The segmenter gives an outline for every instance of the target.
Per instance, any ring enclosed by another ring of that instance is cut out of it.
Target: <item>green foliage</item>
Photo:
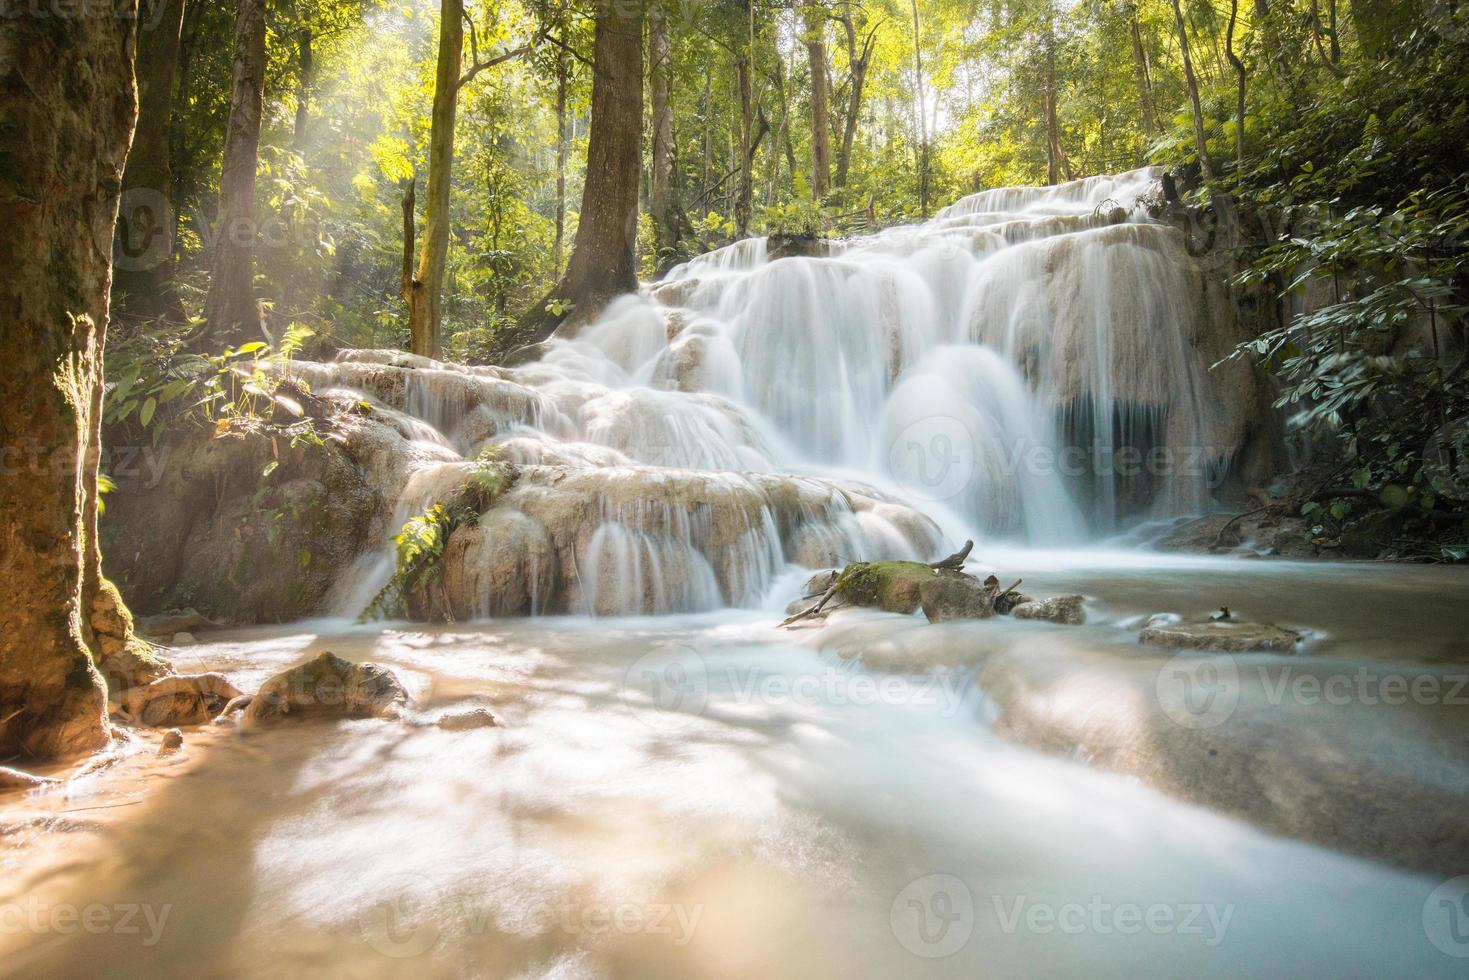
[[[395,569],[392,577],[361,616],[362,622],[379,617],[407,615],[412,601],[430,601],[432,589],[442,575],[442,557],[450,537],[459,526],[477,524],[482,513],[492,508],[500,496],[514,484],[519,472],[511,465],[495,461],[492,455],[482,454],[460,487],[444,502],[434,504],[405,522],[395,537]]]
[[[182,350],[182,343],[177,337],[161,339],[145,331],[109,353],[107,366],[110,377],[104,400],[104,423],[115,433],[131,433],[157,445],[166,429],[172,424],[194,422],[219,429],[240,418],[258,418],[277,401],[275,370],[295,357],[314,333],[306,324],[291,324],[273,347],[260,340],[226,348],[218,354],[198,354]]]

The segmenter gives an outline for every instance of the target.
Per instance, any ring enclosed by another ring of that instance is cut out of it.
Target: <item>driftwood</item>
[[[822,595],[819,601],[810,607],[787,618],[779,625],[783,627],[807,618],[813,617],[819,614],[828,601],[836,594],[837,588],[834,580],[832,585]]]
[[[939,561],[929,563],[929,567],[938,570],[961,570],[973,546],[973,540],[966,540],[964,546],[957,552]]]

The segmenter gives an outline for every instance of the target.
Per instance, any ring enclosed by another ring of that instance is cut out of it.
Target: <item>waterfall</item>
[[[660,283],[617,301],[575,336],[552,339],[542,360],[513,369],[459,367],[392,352],[348,351],[333,363],[292,366],[314,388],[342,390],[375,406],[404,446],[382,488],[397,504],[388,528],[445,494],[485,454],[520,465],[522,479],[499,506],[515,518],[485,519],[455,556],[465,590],[464,607],[476,615],[560,610],[593,613],[666,612],[755,604],[790,566],[821,567],[859,558],[923,557],[964,536],[1039,545],[1075,545],[1114,532],[1131,520],[1197,511],[1209,504],[1210,483],[1241,452],[1250,381],[1209,367],[1229,347],[1232,326],[1176,228],[1151,220],[1139,199],[1155,189],[1158,172],[1145,169],[1044,188],[998,188],[962,199],[925,223],[829,244],[821,255],[772,257],[766,239],[746,240],[688,261]],[[378,555],[342,591],[349,607],[384,582],[392,567]],[[507,590],[506,563],[516,566],[532,582]]]

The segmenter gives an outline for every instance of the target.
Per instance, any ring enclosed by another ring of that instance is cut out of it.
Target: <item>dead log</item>
[[[957,552],[937,562],[929,563],[929,567],[938,570],[961,570],[973,546],[973,540],[966,540],[964,546]]]

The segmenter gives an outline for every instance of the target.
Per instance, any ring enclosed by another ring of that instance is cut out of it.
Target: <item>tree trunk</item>
[[[1136,0],[1129,4],[1130,30],[1141,114],[1142,127],[1145,135],[1150,138],[1158,134],[1158,128],[1148,61],[1142,40]]]
[[[441,16],[434,93],[431,115],[427,201],[423,226],[422,247],[408,302],[411,353],[438,359],[442,353],[441,316],[442,291],[449,241],[449,202],[454,151],[454,133],[463,44],[463,0],[441,0]]]
[[[838,155],[834,186],[845,189],[849,173],[851,156],[860,117],[865,81],[865,77],[876,35],[875,29],[869,34],[859,52],[857,41],[857,29],[852,19],[850,0],[841,20],[846,33],[850,77],[848,86],[849,92],[845,115],[842,141]]]
[[[566,181],[568,157],[567,110],[568,62],[564,51],[558,51],[557,62],[556,115],[557,123],[555,233],[553,252],[554,275],[558,277],[562,273],[566,211]]]
[[[488,358],[501,364],[525,356],[525,349],[544,341],[565,324],[569,330],[591,321],[613,297],[637,290],[636,234],[639,199],[643,104],[642,5],[609,0],[599,5],[595,25],[591,119],[585,182],[573,251],[564,278],[513,327],[492,337]]]
[[[676,156],[673,107],[671,96],[673,66],[667,20],[660,3],[653,3],[649,13],[649,83],[652,125],[650,213],[654,226],[659,272],[680,258],[683,233],[688,224],[678,201],[676,177]]]
[[[6,465],[0,468],[0,508],[7,517],[0,553],[0,758],[50,759],[95,750],[109,744],[105,690],[86,643],[90,614],[85,587],[89,557],[95,550],[96,457],[102,365],[111,281],[110,252],[125,161],[138,107],[133,81],[133,10],[122,16],[39,17],[29,13],[0,19],[0,132],[7,132],[6,165],[0,169],[0,266],[0,345],[7,353],[7,369],[0,377],[0,432],[7,433]]]
[[[914,34],[915,96],[916,98],[919,145],[918,162],[918,190],[921,215],[926,218],[928,213],[929,173],[929,155],[922,60],[919,12],[916,0],[911,0],[912,19]]]
[[[829,79],[827,72],[825,44],[825,17],[818,0],[806,0],[806,44],[810,66],[811,85],[812,137],[812,156],[813,164],[812,193],[818,202],[827,194],[830,169]]]
[[[185,0],[152,0],[156,5],[152,14],[139,19],[136,58],[138,97],[138,121],[133,148],[126,161],[114,253],[116,314],[143,317],[171,316],[176,322],[183,319],[182,307],[172,288],[176,213],[172,202],[173,180],[170,157],[170,124]]]
[[[753,68],[751,61],[753,54],[753,0],[746,0],[751,21],[749,44],[739,50],[735,58],[736,80],[740,105],[740,125],[738,149],[739,157],[734,212],[737,239],[749,235],[753,206],[753,171],[755,118],[753,92]]]
[[[263,106],[263,85],[265,66],[265,0],[237,0],[231,99],[220,185],[220,209],[216,219],[213,268],[205,308],[209,336],[217,342],[231,344],[256,339],[263,331],[253,287],[255,238],[254,197]]]
[[[1215,181],[1215,171],[1207,147],[1207,140],[1197,80],[1192,61],[1185,22],[1179,0],[1172,0],[1178,42],[1180,46],[1182,65],[1192,109],[1196,148],[1204,181],[1212,186]]]
[[[297,82],[296,103],[293,132],[293,145],[298,151],[305,146],[305,133],[309,117],[309,108],[312,88],[314,84],[314,67],[313,34],[310,26],[303,26],[298,33],[298,66],[299,72]]]
[[[1239,0],[1231,0],[1230,11],[1226,34],[1226,56],[1236,75],[1236,163],[1241,170],[1244,166],[1245,150],[1245,123],[1247,80],[1246,67],[1234,50],[1234,38],[1238,17]]]

